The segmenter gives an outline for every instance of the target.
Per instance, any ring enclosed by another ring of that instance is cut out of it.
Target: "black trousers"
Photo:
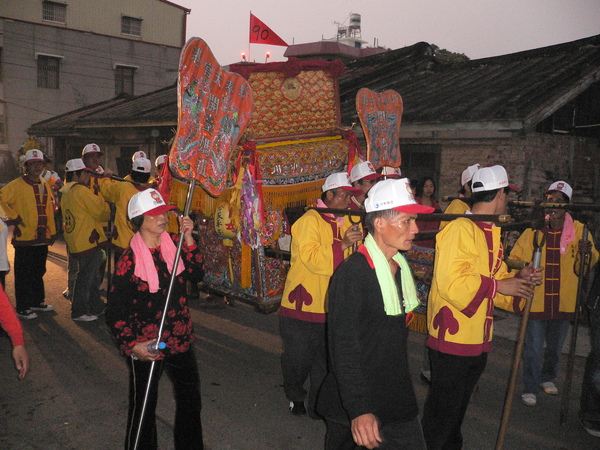
[[[175,449],[180,450],[194,449],[199,450],[203,449],[203,440],[200,414],[201,410],[200,382],[198,368],[193,348],[186,352],[177,354],[155,362],[155,366],[137,448],[147,450],[157,449],[156,417],[155,412],[157,402],[159,382],[163,372],[166,372],[173,385],[176,407],[174,434]],[[142,408],[152,363],[127,358],[130,370],[129,395],[129,409],[125,450],[133,449],[136,440]]]
[[[41,245],[37,246],[15,246],[14,265],[15,295],[16,299],[16,311],[22,312],[44,302],[45,296],[43,277],[46,272],[46,263],[48,252],[48,245]]]
[[[487,361],[487,352],[477,356],[456,356],[429,349],[429,353],[431,365],[431,383],[425,403],[422,424],[428,450],[439,449],[461,449],[463,442],[461,427],[473,390],[485,368]]]
[[[281,358],[282,371],[284,386],[284,391],[289,401],[304,401],[307,395],[304,385],[310,375],[310,388],[308,394],[308,412],[311,417],[318,417],[314,411],[317,395],[327,373],[326,352],[326,342],[325,323],[308,322],[280,316],[280,332],[283,343],[283,352]]]
[[[388,423],[380,427],[380,434],[383,441],[379,446],[379,450],[425,450],[426,448],[420,420],[418,416],[411,420],[403,422],[396,422]],[[366,448],[357,445],[353,439],[350,424],[344,424],[326,419],[325,450],[357,450]]]

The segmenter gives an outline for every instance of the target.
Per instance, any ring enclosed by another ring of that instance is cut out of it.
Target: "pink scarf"
[[[560,246],[560,255],[565,254],[567,249],[568,244],[574,240],[575,238],[574,222],[571,215],[568,213],[566,213],[561,235]],[[550,216],[546,215],[545,219],[549,220]]]
[[[339,227],[343,226],[344,218],[344,216],[339,217],[335,217],[334,214],[328,213],[324,213],[325,216],[332,218],[337,222]],[[317,199],[317,204],[315,205],[319,208],[329,208],[321,199]]]
[[[130,241],[130,245],[134,254],[135,260],[135,264],[134,275],[148,282],[150,293],[156,293],[159,288],[159,282],[158,273],[153,261],[152,255],[149,248],[143,240],[139,232],[137,232]],[[171,273],[176,253],[176,247],[167,231],[161,234],[160,251],[163,259],[166,263],[170,274]],[[180,259],[177,268],[176,275],[179,275],[185,268],[184,262]]]

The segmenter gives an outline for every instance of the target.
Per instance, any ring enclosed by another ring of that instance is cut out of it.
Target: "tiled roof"
[[[178,113],[176,87],[174,85],[136,97],[122,96],[113,99],[88,106],[36,123],[29,128],[28,133],[43,136],[63,135],[73,133],[82,128],[97,127],[168,126],[176,127]]]
[[[401,94],[404,103],[403,124],[509,121],[521,121],[526,124],[534,125],[547,117],[600,79],[600,34],[586,39],[528,51],[452,64],[441,64],[434,58],[431,46],[424,42],[403,48],[346,62],[346,72],[339,78],[342,119],[345,126],[357,121],[355,105],[356,92],[364,86],[379,92],[392,88]],[[93,105],[34,124],[28,131],[39,136],[66,135],[71,131],[82,128],[108,126],[177,126],[177,102],[176,85],[137,97],[113,99]]]
[[[356,92],[361,88],[366,87],[379,92],[390,88],[402,94],[404,107],[402,123],[436,123],[477,122],[499,120],[518,120],[535,124],[589,87],[595,81],[600,80],[600,35],[568,43],[501,56],[445,65],[437,63],[431,56],[431,47],[424,43],[386,53],[346,62],[347,71],[340,79],[342,114],[345,124],[356,120],[355,100]]]

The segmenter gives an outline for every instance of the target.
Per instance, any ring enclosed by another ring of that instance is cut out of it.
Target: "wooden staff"
[[[92,175],[96,176],[98,178],[109,178],[113,180],[123,182],[127,182],[137,186],[149,186],[149,184],[147,183],[142,183],[132,180],[131,180],[114,175],[106,176],[102,174],[94,172],[92,172]]]
[[[112,203],[109,203],[110,211],[110,216],[108,224],[108,245],[106,251],[106,272],[107,286],[106,291],[107,297],[111,291],[112,283],[112,263],[113,255],[112,236],[114,232],[114,224],[116,212],[116,205]]]
[[[581,203],[556,203],[546,202],[524,201],[511,201],[507,204],[510,206],[523,207],[540,207],[544,209],[569,209],[575,211],[600,211],[600,205]],[[451,201],[457,199],[467,202],[470,199],[450,196],[444,196],[442,200],[445,201]]]
[[[600,205],[593,204],[569,203],[559,203],[543,202],[539,203],[528,201],[513,201],[508,204],[512,206],[523,207],[539,207],[545,209],[567,209],[575,211],[600,211]]]
[[[526,332],[528,322],[533,298],[533,296],[526,299],[520,326],[518,338],[512,365],[510,378],[506,393],[502,417],[496,443],[496,450],[499,450],[503,448],[505,436],[508,426],[512,405],[518,372],[523,352]],[[534,240],[534,248],[532,268],[539,269],[541,265],[541,253],[545,239],[545,235],[543,235],[541,243],[537,240],[539,231],[535,229],[533,238]]]
[[[579,317],[582,303],[581,298],[583,291],[583,281],[589,267],[590,260],[589,253],[585,250],[580,249],[579,252],[580,259],[579,272],[575,310],[575,314],[572,326],[571,340],[565,382],[564,380],[560,414],[560,425],[564,425],[567,419],[569,406],[569,399],[571,388],[572,376],[578,330]],[[587,225],[584,225],[582,239],[588,241],[588,230]]]
[[[511,219],[511,215],[479,214],[453,214],[433,213],[431,214],[417,214],[417,219],[425,221],[450,221],[459,218],[467,218],[474,221],[486,221],[502,223],[508,223]],[[337,214],[341,215],[358,216],[363,216],[366,214],[365,210],[340,209],[332,208],[323,208],[310,206],[305,208],[305,210],[313,209],[321,213]]]

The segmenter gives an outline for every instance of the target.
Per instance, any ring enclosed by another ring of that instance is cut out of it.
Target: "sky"
[[[252,61],[265,62],[267,51],[271,54],[268,61],[285,61],[283,54],[286,48],[256,44],[248,45],[250,11],[290,45],[317,41],[335,37],[338,23],[346,26],[351,13],[361,14],[361,36],[372,47],[375,39],[384,48],[396,49],[424,41],[450,51],[465,54],[472,59],[494,56],[558,44],[600,34],[600,0],[368,0],[233,0],[228,2],[201,0],[169,0],[174,3],[191,9],[187,24],[187,38],[199,37],[206,41],[221,66],[240,61],[242,52]]]

